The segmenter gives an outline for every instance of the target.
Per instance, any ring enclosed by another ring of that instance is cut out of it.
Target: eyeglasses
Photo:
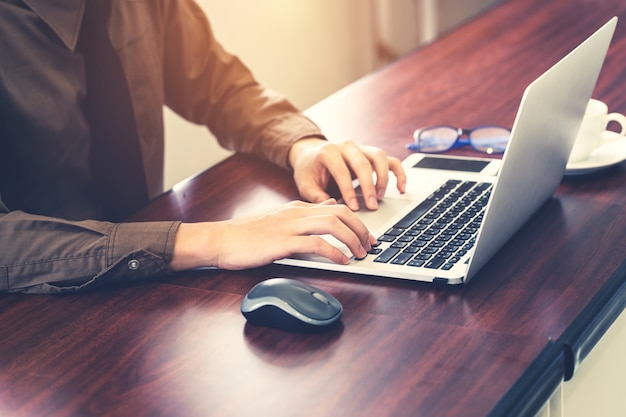
[[[470,129],[464,129],[443,125],[441,126],[432,126],[419,129],[414,131],[414,143],[407,145],[408,149],[415,151],[427,153],[437,153],[464,146],[471,146],[475,151],[491,154],[503,154],[510,137],[511,130],[507,128],[499,126],[481,126]]]

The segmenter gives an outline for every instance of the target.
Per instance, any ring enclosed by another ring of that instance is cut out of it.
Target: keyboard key
[[[407,229],[421,217],[425,213],[437,203],[433,200],[426,200],[412,210],[402,219],[393,227]]]
[[[428,242],[427,240],[419,239],[414,241],[409,245],[412,247],[425,247]]]
[[[425,266],[427,268],[436,269],[442,266],[446,260],[444,258],[440,258],[436,257],[426,263]]]
[[[402,252],[390,263],[395,264],[402,265],[406,263],[413,255],[409,253]]]
[[[374,262],[387,263],[395,256],[399,253],[400,249],[394,248],[389,248],[385,250],[374,260]]]
[[[407,265],[415,267],[420,267],[424,265],[425,263],[425,261],[420,259],[412,259]]]
[[[458,192],[463,192],[467,191],[473,187],[476,183],[475,181],[465,181],[455,190]]]
[[[492,184],[488,183],[479,183],[474,189],[481,192],[491,187]]]

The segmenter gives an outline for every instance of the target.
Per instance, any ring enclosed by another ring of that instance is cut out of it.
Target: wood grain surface
[[[559,338],[622,262],[626,251],[626,163],[595,175],[564,180],[553,199],[547,202],[467,286],[442,288],[426,284],[272,265],[245,271],[200,270],[85,293],[57,296],[1,295],[0,304],[0,416],[185,416],[486,416],[550,342]],[[360,143],[378,145],[401,159],[409,154],[405,148],[415,128],[440,122],[465,127],[493,123],[511,126],[525,86],[615,14],[621,18],[594,96],[608,103],[611,111],[626,112],[626,2],[619,0],[510,0],[390,65],[358,81],[307,110],[307,114],[327,132],[331,140],[353,139]],[[218,220],[250,214],[299,198],[289,173],[245,155],[236,155],[177,187],[134,216],[133,220],[179,219],[186,221]],[[238,310],[244,294],[257,283],[272,276],[291,276],[317,286],[336,296],[345,305],[341,326],[321,334],[298,334],[249,326]]]

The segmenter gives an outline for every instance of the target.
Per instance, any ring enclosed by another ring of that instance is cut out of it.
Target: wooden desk
[[[605,327],[623,310],[626,298],[626,270],[621,266],[626,252],[626,187],[626,163],[598,175],[565,181],[555,195],[466,287],[451,288],[353,275],[274,266],[236,272],[201,270],[91,293],[56,296],[2,295],[0,304],[0,416],[365,416],[447,416],[522,415],[536,412],[563,379],[568,378]],[[400,158],[407,156],[405,146],[414,128],[438,122],[469,126],[485,123],[511,124],[525,86],[615,13],[622,18],[594,96],[607,102],[612,111],[626,112],[626,97],[622,89],[626,56],[626,3],[620,0],[589,1],[581,0],[510,0],[430,45],[340,91],[307,111],[335,139],[350,137],[363,143],[379,145]],[[288,173],[240,154],[234,156],[155,201],[134,218],[138,220],[179,219],[188,221],[217,220],[248,214],[298,198]],[[312,335],[294,334],[248,326],[239,311],[242,296],[257,282],[276,275],[296,277],[327,290],[343,302],[345,310],[342,326],[328,333]]]

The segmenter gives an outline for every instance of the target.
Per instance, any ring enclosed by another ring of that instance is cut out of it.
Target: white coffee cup
[[[626,133],[626,117],[619,113],[608,113],[608,106],[603,102],[592,98],[589,102],[572,151],[569,158],[568,162],[578,162],[586,160],[592,152],[604,143],[610,141],[623,137]],[[620,132],[606,131],[610,122],[615,122],[620,125]],[[605,131],[612,134],[605,134]]]

